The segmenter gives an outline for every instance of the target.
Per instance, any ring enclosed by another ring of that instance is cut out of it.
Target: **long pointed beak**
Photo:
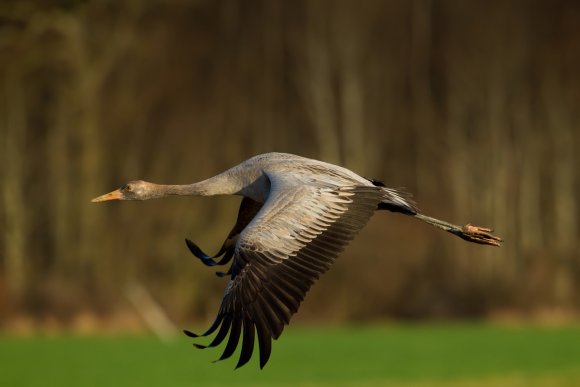
[[[91,202],[99,202],[115,200],[121,200],[123,196],[121,191],[119,189],[103,195],[102,195],[91,200]]]

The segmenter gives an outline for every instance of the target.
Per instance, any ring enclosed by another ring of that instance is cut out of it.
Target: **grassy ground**
[[[399,326],[348,328],[290,328],[273,347],[273,354],[267,367],[260,372],[255,358],[241,370],[233,371],[237,359],[211,364],[222,353],[218,350],[201,351],[192,348],[187,337],[179,338],[170,344],[164,344],[152,337],[56,337],[18,338],[4,337],[0,339],[0,386],[219,386],[223,385],[282,386],[505,386],[580,386],[580,328],[505,328],[475,325],[424,326]]]

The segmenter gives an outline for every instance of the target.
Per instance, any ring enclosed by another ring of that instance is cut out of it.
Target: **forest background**
[[[580,168],[580,2],[559,0],[463,1],[456,0],[274,1],[155,0],[147,1],[21,1],[0,2],[0,327],[13,331],[46,328],[82,330],[138,329],[166,319],[178,324],[209,321],[216,313],[225,283],[189,254],[182,239],[189,237],[209,252],[217,250],[235,219],[239,198],[172,198],[159,201],[93,204],[90,199],[137,178],[163,183],[188,183],[205,179],[255,154],[272,151],[290,152],[339,164],[393,187],[407,187],[425,213],[461,224],[469,222],[492,226],[506,241],[501,249],[472,245],[399,214],[378,213],[306,298],[297,320],[339,322],[368,320],[485,318],[567,320],[577,318],[580,307]],[[151,310],[161,313],[147,323]]]

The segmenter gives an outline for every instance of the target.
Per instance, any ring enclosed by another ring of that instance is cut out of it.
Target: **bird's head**
[[[161,196],[157,186],[159,185],[140,180],[131,181],[116,190],[92,199],[92,202],[98,202],[116,200],[145,200],[155,198]]]

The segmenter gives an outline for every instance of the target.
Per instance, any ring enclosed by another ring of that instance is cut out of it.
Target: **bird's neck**
[[[160,185],[161,189],[165,194],[164,196],[173,195],[206,196],[223,195],[229,195],[238,193],[243,189],[243,185],[233,176],[226,171],[223,173],[197,183],[182,185]]]

